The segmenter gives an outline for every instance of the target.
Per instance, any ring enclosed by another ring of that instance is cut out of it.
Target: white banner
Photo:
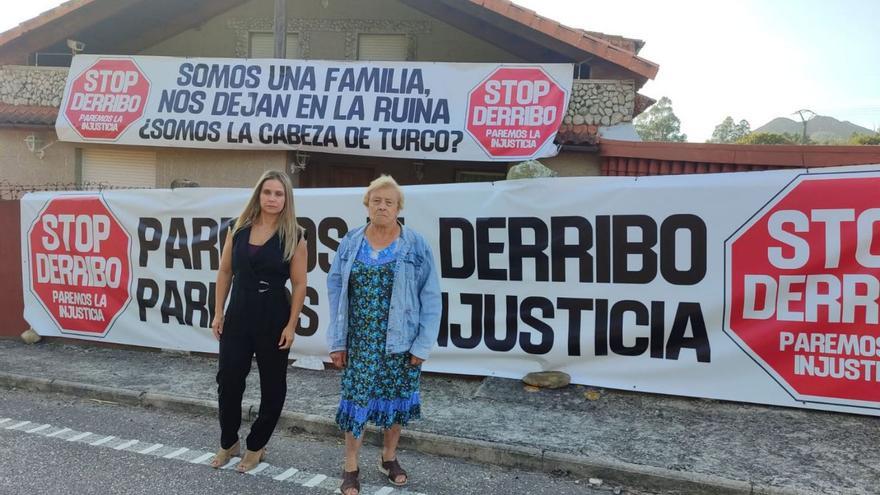
[[[174,58],[170,57],[79,55],[73,59],[55,127],[60,140],[78,142],[99,142],[132,145],[226,149],[290,149],[401,158],[482,161],[511,161],[554,156],[558,150],[553,141],[566,112],[573,76],[572,64],[500,64],[316,61],[261,59]]]
[[[880,415],[880,195],[880,167],[857,167],[813,173],[790,171],[638,178],[568,178],[406,187],[405,224],[424,234],[433,247],[443,289],[444,311],[438,344],[425,366],[426,370],[518,378],[531,371],[558,370],[571,374],[573,382],[620,389]],[[218,351],[209,329],[217,265],[228,219],[236,216],[248,197],[248,189],[111,190],[103,193],[30,193],[21,202],[25,318],[40,334],[200,352]],[[328,315],[325,279],[341,236],[364,221],[360,189],[298,189],[295,194],[301,224],[308,230],[309,288],[293,353],[327,358],[324,336]]]

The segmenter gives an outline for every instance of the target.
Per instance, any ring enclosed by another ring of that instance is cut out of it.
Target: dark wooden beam
[[[485,20],[461,11],[451,5],[445,5],[439,0],[399,0],[401,3],[448,24],[486,42],[529,61],[556,62],[572,62],[573,58],[539,44],[525,40],[514,33],[503,29]]]
[[[275,0],[274,5],[274,58],[282,59],[286,58],[286,43],[287,25],[286,4],[286,0]]]

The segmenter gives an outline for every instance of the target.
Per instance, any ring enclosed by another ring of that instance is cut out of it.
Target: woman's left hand
[[[410,365],[413,366],[419,366],[426,360],[417,357],[413,355],[410,355]]]
[[[291,326],[286,326],[283,330],[279,339],[278,346],[280,350],[286,350],[290,349],[293,343],[295,337],[294,328]]]

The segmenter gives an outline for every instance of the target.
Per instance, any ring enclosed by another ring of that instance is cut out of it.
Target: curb
[[[581,478],[598,478],[607,482],[638,486],[650,490],[669,490],[684,493],[722,495],[812,495],[808,491],[757,484],[698,473],[693,473],[545,450],[530,447],[441,435],[405,429],[400,439],[400,447],[424,453],[510,468],[550,473],[564,471]],[[0,371],[0,387],[69,394],[74,396],[193,414],[216,415],[217,401],[142,391],[137,391],[62,380],[32,377]],[[278,424],[280,428],[316,435],[338,437],[340,433],[335,422],[328,417],[291,411],[282,411]],[[381,431],[373,425],[368,425],[365,432],[365,442],[381,446]],[[245,400],[243,404],[243,419],[253,420],[259,405]]]

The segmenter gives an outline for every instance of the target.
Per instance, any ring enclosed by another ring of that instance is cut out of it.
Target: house
[[[165,187],[186,180],[205,186],[250,186],[265,169],[288,169],[298,187],[361,186],[380,173],[391,173],[403,184],[463,182],[503,178],[510,163],[395,159],[283,150],[250,151],[84,144],[57,141],[54,127],[73,51],[86,54],[158,55],[180,57],[272,58],[277,1],[267,0],[70,0],[0,35],[0,167],[4,182],[0,186],[4,198],[26,189],[113,187]],[[562,175],[599,175],[600,159],[596,145],[600,129],[626,125],[653,101],[637,92],[658,73],[657,65],[638,56],[643,41],[572,28],[505,0],[288,0],[284,6],[287,32],[285,45],[287,58],[315,60],[355,60],[517,63],[571,63],[575,70],[567,114],[556,138],[562,152],[542,162]]]

